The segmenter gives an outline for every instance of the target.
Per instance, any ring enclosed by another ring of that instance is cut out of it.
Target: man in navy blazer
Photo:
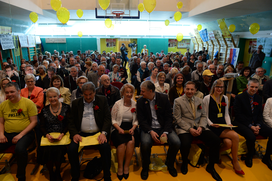
[[[245,161],[246,167],[252,167],[252,158],[255,153],[255,146],[256,136],[259,135],[266,137],[270,137],[267,143],[266,153],[261,161],[268,166],[268,168],[272,170],[272,163],[270,157],[272,153],[272,129],[267,126],[263,123],[262,104],[262,99],[257,93],[259,87],[259,83],[257,79],[253,79],[248,82],[247,86],[248,90],[241,94],[236,96],[234,104],[235,118],[234,125],[238,126],[236,130],[239,134],[245,137],[248,151]]]
[[[155,92],[155,85],[150,81],[144,81],[141,85],[141,94],[144,96],[137,100],[137,115],[141,131],[141,145],[142,165],[141,178],[145,181],[148,177],[148,173],[150,161],[151,148],[154,142],[158,144],[163,144],[164,142],[160,140],[166,139],[169,145],[169,147],[166,160],[166,164],[168,168],[169,172],[173,177],[177,177],[177,172],[174,166],[174,162],[178,151],[180,147],[180,141],[177,135],[172,129],[172,124],[173,120],[172,115],[171,105],[168,99],[167,95]]]

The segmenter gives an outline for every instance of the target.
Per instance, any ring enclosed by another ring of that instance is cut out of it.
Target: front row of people
[[[239,139],[238,135],[234,130],[245,137],[248,148],[247,157],[245,161],[247,167],[252,167],[252,158],[255,150],[254,143],[257,135],[269,137],[266,153],[262,160],[272,171],[272,165],[270,157],[272,149],[271,139],[272,129],[262,123],[262,103],[260,97],[256,94],[259,84],[257,80],[250,80],[248,84],[248,90],[237,97],[234,105],[235,119],[233,123],[237,128],[232,127],[228,112],[228,98],[223,95],[224,85],[222,81],[218,80],[213,83],[210,95],[206,96],[203,100],[194,96],[196,89],[194,82],[188,81],[184,87],[184,95],[174,100],[173,113],[167,95],[155,92],[155,85],[150,81],[144,81],[141,85],[141,91],[142,97],[138,99],[137,104],[132,99],[134,92],[134,87],[130,84],[125,84],[120,91],[122,99],[116,102],[113,107],[111,113],[105,96],[96,95],[95,86],[90,82],[84,83],[81,89],[83,96],[72,102],[72,108],[68,105],[59,101],[60,91],[54,87],[48,88],[46,95],[49,103],[39,114],[42,134],[51,142],[61,140],[68,130],[71,136],[71,143],[68,147],[68,156],[71,166],[72,181],[80,180],[80,166],[78,156],[78,147],[83,137],[94,135],[100,132],[98,148],[102,159],[104,177],[105,181],[111,181],[110,165],[111,157],[109,139],[110,133],[113,144],[117,149],[118,169],[117,176],[119,180],[129,178],[129,164],[133,154],[134,147],[139,144],[139,137],[141,144],[142,167],[141,178],[145,181],[148,177],[151,149],[153,143],[161,144],[167,141],[169,146],[165,163],[171,176],[176,177],[177,173],[174,164],[179,149],[182,156],[181,174],[188,174],[188,157],[191,144],[194,138],[201,140],[210,148],[209,161],[206,170],[216,180],[222,180],[213,165],[219,162],[221,152],[231,148],[233,169],[238,175],[245,175],[238,162],[238,145]],[[4,101],[0,106],[0,152],[6,149],[13,144],[16,144],[15,151],[18,161],[17,177],[19,181],[25,181],[25,170],[27,163],[27,148],[35,139],[33,129],[37,123],[37,106],[30,100],[20,96],[20,90],[18,85],[14,83],[8,83],[4,89],[8,100]],[[61,180],[60,167],[63,157],[66,152],[67,146],[42,147],[43,163],[47,165],[50,175],[50,180]],[[52,139],[51,132],[58,132],[62,134],[56,139]],[[141,132],[139,134],[137,127],[139,123]],[[230,126],[222,128],[222,124]],[[223,143],[220,148],[221,138]]]

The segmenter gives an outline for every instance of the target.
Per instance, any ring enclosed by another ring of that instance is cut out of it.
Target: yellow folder
[[[47,138],[43,136],[41,140],[41,146],[54,146],[63,145],[67,145],[71,143],[70,136],[69,132],[67,132],[60,141],[56,141],[51,143]],[[57,139],[61,133],[55,132],[51,132],[53,133],[49,133],[53,138]]]
[[[79,147],[78,151],[79,153],[81,149],[85,146],[97,145],[99,144],[98,140],[97,140],[100,134],[101,134],[99,131],[98,133],[92,136],[84,137],[82,137],[82,142],[79,142]]]

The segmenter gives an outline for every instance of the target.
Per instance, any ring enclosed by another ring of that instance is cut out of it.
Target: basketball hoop
[[[116,17],[117,18],[123,18],[120,16],[124,14],[124,11],[112,11],[112,15],[113,13]]]

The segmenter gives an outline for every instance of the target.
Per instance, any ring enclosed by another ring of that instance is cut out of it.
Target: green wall
[[[240,48],[239,52],[238,61],[239,62],[243,62],[244,60],[244,53],[246,41],[248,39],[241,38],[240,37],[239,42],[238,48]]]
[[[149,55],[151,51],[152,52],[155,54],[157,53],[155,52],[161,52],[161,50],[164,50],[164,53],[167,54],[168,52],[168,38],[163,39],[162,37],[162,39],[150,38],[138,38],[137,41],[137,50],[138,52],[136,53],[141,52],[141,49],[142,51],[144,45],[146,45],[149,53]]]
[[[86,51],[87,50],[97,50],[97,39],[95,38],[66,38],[66,43],[47,43],[45,42],[45,38],[41,38],[42,44],[44,48],[44,51],[48,51],[52,54],[54,51],[55,50],[59,51],[59,54],[63,49],[65,52],[72,51],[75,55],[78,50],[81,50],[82,53]]]

